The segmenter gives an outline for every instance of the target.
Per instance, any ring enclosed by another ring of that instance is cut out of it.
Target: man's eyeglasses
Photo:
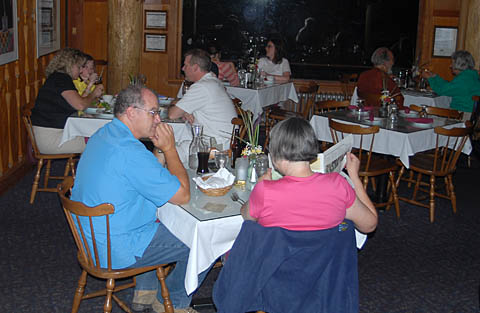
[[[137,107],[133,107],[136,109],[142,110],[148,113],[153,117],[155,117],[155,115],[156,115],[160,116],[160,112],[162,111],[158,110],[148,110],[143,108]]]

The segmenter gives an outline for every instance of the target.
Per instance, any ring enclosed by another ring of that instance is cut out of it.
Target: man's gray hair
[[[190,63],[191,67],[195,64],[197,64],[202,71],[205,72],[210,72],[211,66],[211,60],[209,55],[205,50],[199,49],[194,49],[187,51],[185,54],[185,59],[187,56],[191,56]]]
[[[136,107],[143,108],[145,103],[142,96],[142,90],[149,90],[155,94],[155,92],[148,88],[142,85],[130,85],[124,89],[117,95],[114,107],[114,115],[117,116],[122,114],[126,111],[128,107]]]
[[[301,118],[294,117],[280,122],[274,126],[270,133],[269,151],[273,162],[274,161],[284,160],[293,162],[304,161],[311,161],[316,159],[318,151],[318,142],[312,127],[307,121]]]
[[[463,50],[459,50],[454,52],[451,57],[452,61],[452,69],[463,71],[469,69],[474,69],[475,63],[475,61],[472,55],[467,51]]]
[[[391,61],[390,58],[389,51],[391,54],[391,52],[388,48],[384,47],[379,47],[381,48],[377,48],[373,53],[371,57],[371,61],[375,67],[376,66],[381,65],[389,61]]]

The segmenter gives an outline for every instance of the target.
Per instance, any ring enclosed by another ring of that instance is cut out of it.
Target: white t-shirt
[[[290,66],[288,60],[284,58],[283,58],[281,63],[277,64],[275,64],[269,59],[267,57],[263,57],[262,59],[261,57],[258,63],[258,67],[259,71],[265,71],[267,74],[272,75],[283,75],[283,73],[288,72],[292,73],[291,72]]]
[[[183,97],[177,102],[176,106],[186,112],[193,115],[196,123],[203,125],[203,134],[208,136],[215,137],[218,144],[223,144],[223,149],[228,149],[229,142],[232,129],[231,121],[237,114],[233,102],[226,92],[225,88],[222,82],[215,77],[212,73],[207,73],[198,81],[191,85]]]

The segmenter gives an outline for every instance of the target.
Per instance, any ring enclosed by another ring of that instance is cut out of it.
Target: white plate
[[[433,128],[433,123],[422,123],[412,122],[408,122],[413,126],[419,128]]]
[[[97,108],[90,107],[84,110],[84,112],[88,114],[97,114],[98,112],[97,110],[99,109]]]
[[[370,124],[378,125],[383,123],[383,121],[387,118],[379,117],[374,117],[373,121],[372,121],[368,118],[369,119],[364,119],[364,121]]]
[[[113,119],[114,117],[114,115],[112,114],[104,113],[100,113],[102,114],[98,114],[97,117],[105,119]]]
[[[410,111],[409,113],[405,113],[405,111],[399,111],[399,115],[403,117],[414,118],[418,117],[419,115],[419,113],[415,111]]]
[[[264,80],[264,84],[269,85],[273,85],[274,84],[274,80],[268,81],[270,80]]]

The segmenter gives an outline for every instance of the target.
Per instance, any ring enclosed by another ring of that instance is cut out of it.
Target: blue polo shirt
[[[180,186],[179,180],[160,164],[152,153],[135,137],[124,123],[115,118],[112,122],[107,124],[96,132],[90,139],[80,159],[77,169],[75,183],[72,193],[71,200],[80,201],[89,206],[94,206],[104,203],[110,203],[114,205],[115,211],[110,217],[112,257],[112,268],[122,268],[130,266],[136,262],[135,257],[141,257],[152,239],[159,225],[155,223],[157,207],[162,206],[177,192]],[[99,247],[100,262],[102,267],[107,267],[106,230],[104,217],[96,217],[94,223],[96,240]],[[87,232],[86,236],[90,241],[90,235],[87,218],[82,218],[81,222]]]

